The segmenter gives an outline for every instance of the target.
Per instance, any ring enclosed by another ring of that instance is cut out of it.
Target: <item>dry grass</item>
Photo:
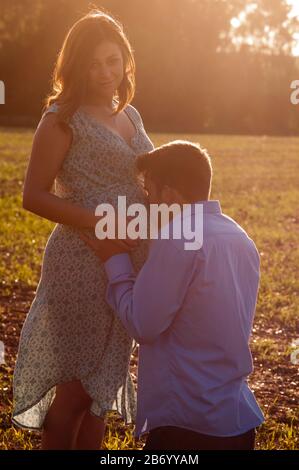
[[[155,135],[151,136],[156,145],[178,138],[190,139],[206,146],[212,155],[215,175],[212,198],[221,200],[223,211],[243,226],[255,241],[261,254],[262,266],[262,277],[252,342],[255,370],[250,379],[250,383],[267,418],[265,423],[259,430],[257,438],[257,449],[298,449],[298,367],[291,363],[292,343],[298,336],[299,286],[298,276],[299,256],[298,238],[299,226],[298,202],[299,198],[299,138],[278,138],[233,136]],[[53,225],[24,211],[21,207],[21,195],[23,178],[33,134],[31,130],[1,129],[0,136],[0,250],[1,255],[0,276],[0,339],[5,343],[6,363],[0,367],[0,449],[35,449],[39,447],[40,437],[39,433],[20,430],[11,425],[12,377],[21,326],[34,295],[34,290],[38,281],[43,248]],[[132,436],[132,427],[126,428],[117,416],[111,414],[105,440],[105,449],[134,449],[142,447],[142,441],[136,442]]]

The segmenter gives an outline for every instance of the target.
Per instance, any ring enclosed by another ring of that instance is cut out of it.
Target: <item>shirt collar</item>
[[[190,204],[191,206],[191,214],[194,214],[196,205],[199,204],[203,206],[203,212],[206,213],[220,214],[222,213],[221,206],[219,200],[207,200],[209,201],[203,200],[205,201],[199,201]],[[187,211],[188,205],[186,205],[187,207],[183,208],[182,213],[183,218],[184,218],[190,215],[190,213],[188,209]],[[181,216],[181,212],[180,212],[172,219],[173,222],[176,218]]]
[[[203,211],[207,213],[220,214],[222,213],[221,206],[219,200],[210,200],[206,201],[197,201],[196,203],[192,203],[191,213],[194,213],[194,205],[197,204],[202,204],[203,206]]]
[[[182,211],[175,215],[171,221],[167,224],[163,226],[158,230],[158,234],[162,234],[166,229],[167,231],[167,226],[171,227],[172,226],[178,221],[176,220],[182,217],[182,219],[181,220],[191,216],[195,213],[196,204],[197,205],[199,204],[203,206],[203,213],[214,214],[220,214],[222,213],[221,206],[219,200],[211,200],[205,201],[207,200],[203,201],[199,201],[190,204],[191,206],[191,210],[192,211],[188,210],[189,204],[186,204]]]

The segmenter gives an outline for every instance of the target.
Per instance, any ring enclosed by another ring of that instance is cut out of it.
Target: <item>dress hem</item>
[[[27,426],[17,421],[16,418],[21,415],[35,406],[49,393],[51,389],[63,383],[67,383],[68,381],[64,382],[59,382],[51,386],[36,402],[21,410],[12,414],[11,420],[13,424],[17,426],[26,430],[39,431],[43,431],[44,426],[43,425],[39,427]],[[128,420],[118,409],[114,408],[107,408],[99,415],[93,412],[90,406],[89,410],[92,415],[99,418],[104,418],[108,412],[117,412],[121,418],[122,418],[126,425],[129,424],[135,424],[135,420]],[[74,378],[76,379],[81,381],[81,379]],[[49,409],[51,405],[47,408]]]

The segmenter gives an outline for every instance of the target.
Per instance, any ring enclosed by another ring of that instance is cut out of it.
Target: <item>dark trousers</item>
[[[152,430],[149,432],[146,443],[142,450],[253,450],[255,443],[255,428],[241,435],[230,437],[220,437],[204,435],[190,430],[172,426],[163,426]]]

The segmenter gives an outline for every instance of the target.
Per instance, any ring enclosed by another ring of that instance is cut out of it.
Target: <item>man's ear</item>
[[[178,190],[167,185],[165,185],[163,189],[163,201],[170,205],[175,202],[179,204],[187,203],[187,202],[180,192]]]
[[[171,204],[176,198],[177,193],[174,189],[167,185],[165,185],[162,190],[161,193],[163,200],[166,204]]]

